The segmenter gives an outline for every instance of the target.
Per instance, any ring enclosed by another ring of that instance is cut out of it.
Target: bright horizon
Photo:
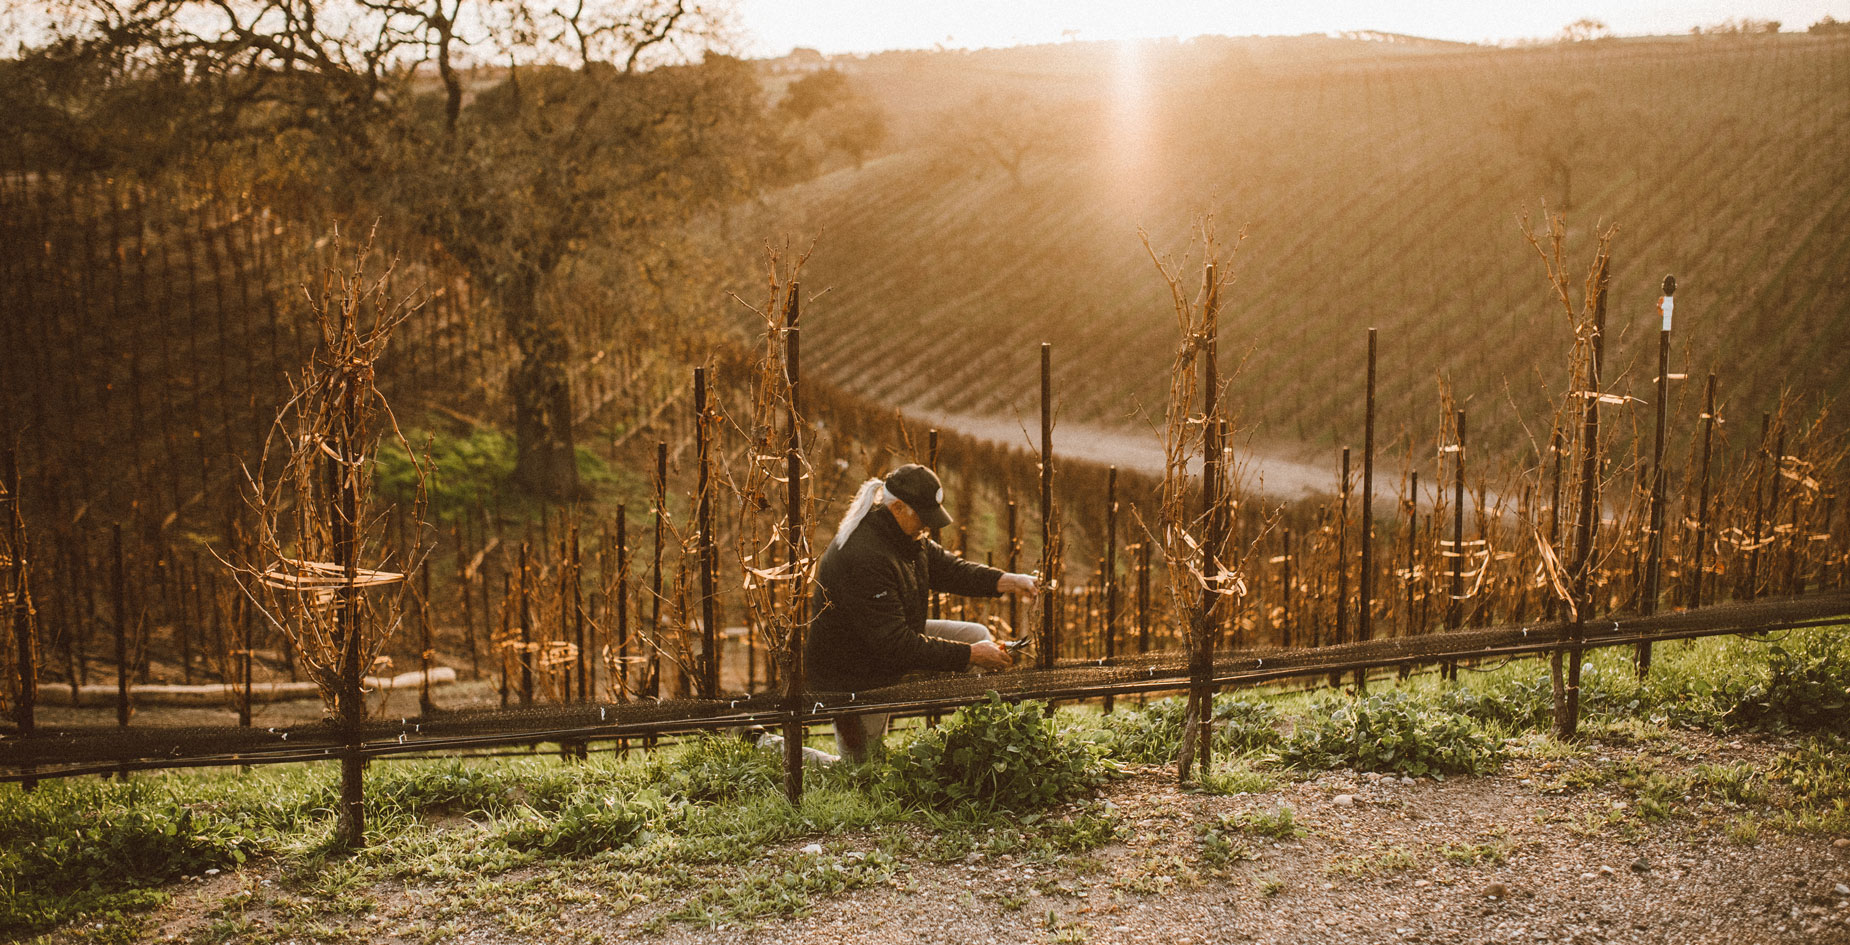
[[[1311,3],[1148,0],[1134,4],[1096,0],[1013,0],[1007,3],[949,0],[929,5],[883,0],[740,0],[737,9],[745,54],[760,57],[780,57],[795,47],[813,48],[830,55],[939,47],[968,49],[1077,41],[1298,34],[1372,30],[1467,42],[1494,42],[1551,38],[1582,17],[1602,21],[1617,35],[1681,34],[1728,19],[1779,20],[1784,32],[1800,31],[1827,15],[1850,21],[1850,0],[1551,0],[1515,8],[1473,0],[1374,0],[1319,0]]]

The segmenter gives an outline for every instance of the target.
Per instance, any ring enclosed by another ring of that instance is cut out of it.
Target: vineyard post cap
[[[1662,283],[1662,292],[1658,304],[1658,308],[1662,321],[1662,331],[1667,332],[1672,330],[1674,307],[1674,293],[1676,289],[1676,280],[1674,275],[1666,275]]]

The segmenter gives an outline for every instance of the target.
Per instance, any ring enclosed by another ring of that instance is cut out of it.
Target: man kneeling
[[[1006,572],[960,559],[929,538],[929,529],[948,526],[940,481],[930,469],[909,463],[863,484],[817,566],[811,622],[805,649],[805,664],[810,688],[823,691],[860,691],[895,684],[905,673],[923,671],[960,672],[972,667],[991,670],[1008,669],[1013,660],[981,623],[927,619],[929,594],[934,591],[991,598],[1006,593],[1031,596],[1038,586],[1035,576]],[[842,755],[863,762],[884,735],[889,716],[878,712],[841,715],[836,721],[837,739]]]

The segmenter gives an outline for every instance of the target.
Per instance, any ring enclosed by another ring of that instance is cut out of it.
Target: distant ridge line
[[[1364,42],[1372,42],[1405,45],[1456,48],[1478,48],[1481,44],[1471,42],[1448,40],[1374,30],[1343,31],[1334,35],[1338,38]]]

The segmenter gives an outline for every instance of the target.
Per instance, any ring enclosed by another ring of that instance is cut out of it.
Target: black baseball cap
[[[901,500],[917,514],[925,525],[932,528],[945,528],[952,520],[942,507],[943,491],[940,480],[929,468],[916,464],[905,464],[890,472],[884,481],[888,495]]]

